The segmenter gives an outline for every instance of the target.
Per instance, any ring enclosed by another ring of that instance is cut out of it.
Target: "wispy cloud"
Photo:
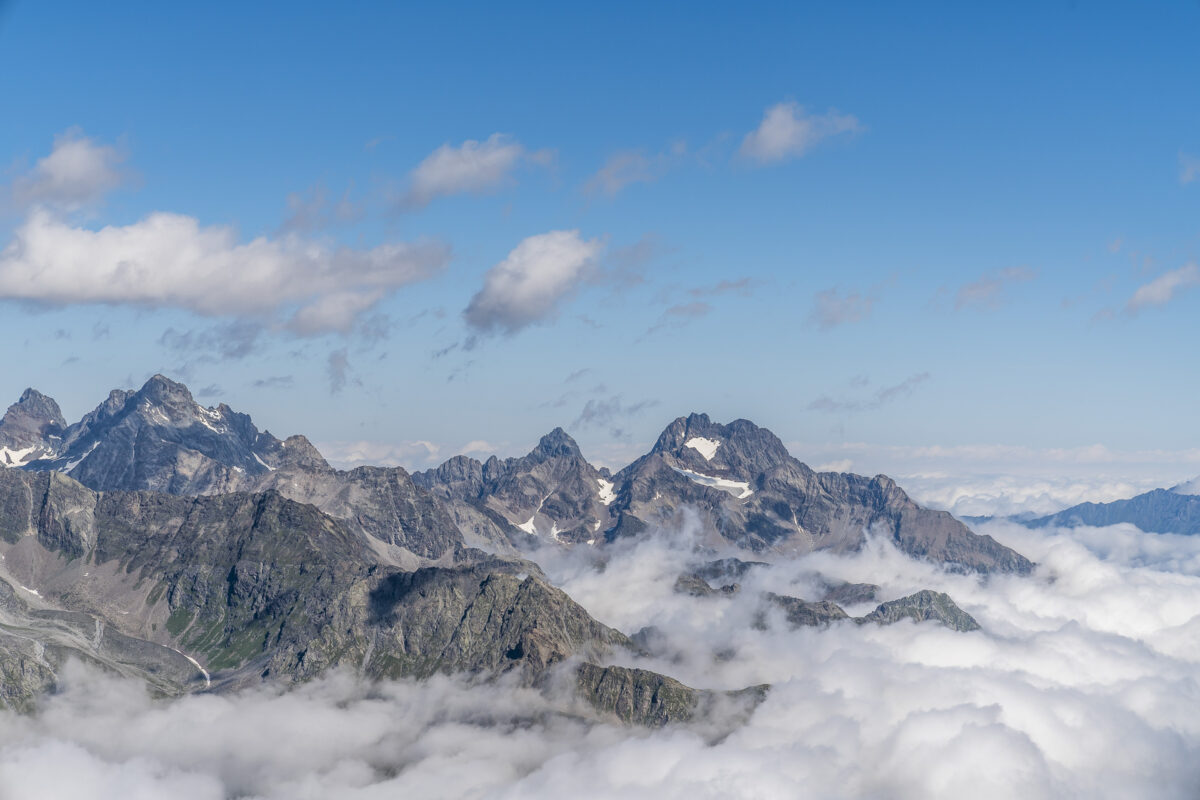
[[[911,376],[898,383],[881,387],[868,394],[850,398],[846,396],[835,398],[827,394],[821,395],[808,405],[808,410],[830,413],[852,413],[876,410],[890,403],[912,394],[918,386],[929,380],[932,376],[927,372],[922,372]],[[860,378],[852,382],[852,388],[867,388],[869,381]]]
[[[350,367],[347,348],[340,348],[329,353],[326,365],[326,370],[331,394],[337,394],[345,388],[348,380]]]
[[[822,330],[829,330],[840,325],[862,321],[870,315],[876,300],[873,295],[856,292],[848,292],[844,295],[836,288],[818,292],[814,297],[814,305],[809,314],[809,321]]]
[[[275,389],[280,389],[291,388],[294,384],[294,376],[288,375],[270,376],[254,380],[252,385],[256,388]]]
[[[648,155],[644,150],[625,150],[612,154],[601,168],[588,179],[583,188],[586,194],[602,194],[610,197],[614,196],[628,186],[637,183],[651,183],[658,180],[687,153],[687,144],[681,141],[672,144],[667,150]]]
[[[629,419],[644,410],[656,406],[659,402],[655,400],[643,400],[629,404],[625,404],[620,394],[604,398],[593,398],[588,400],[573,423],[573,427],[597,427],[608,428],[611,436],[618,439],[627,437],[626,426]]]
[[[955,293],[954,305],[956,310],[960,310],[973,307],[980,308],[995,308],[1003,302],[1006,290],[1014,284],[1031,281],[1036,277],[1036,272],[1024,266],[1006,268],[986,273],[974,281],[961,285]]]
[[[831,110],[821,114],[808,113],[803,107],[792,101],[779,103],[767,109],[759,126],[744,137],[739,152],[741,156],[762,165],[779,162],[803,156],[821,141],[834,136],[861,132],[864,128],[855,116]]]
[[[415,209],[424,207],[436,198],[461,194],[482,194],[493,190],[511,181],[514,172],[524,162],[546,165],[553,160],[553,153],[548,150],[530,151],[507,135],[496,133],[484,141],[468,140],[457,146],[445,143],[419,163],[409,175],[409,186],[398,202],[402,208]]]
[[[159,339],[159,344],[180,354],[189,356],[200,362],[211,363],[221,361],[242,359],[255,352],[263,332],[263,326],[252,322],[236,321],[231,323],[207,328],[181,331],[172,327],[165,330]]]
[[[1200,178],[1200,157],[1181,152],[1179,155],[1179,169],[1180,167],[1179,179],[1180,183],[1185,185],[1193,182]]]
[[[1200,284],[1200,270],[1195,263],[1190,263],[1178,269],[1164,273],[1153,280],[1139,287],[1129,299],[1124,307],[1127,314],[1134,314],[1151,307],[1159,307],[1168,304],[1179,294]]]
[[[339,198],[331,197],[326,185],[318,183],[304,192],[295,192],[288,195],[286,201],[288,213],[280,227],[282,233],[297,232],[306,233],[355,222],[364,218],[366,211],[363,203],[354,201],[351,197],[351,189],[347,188]]]

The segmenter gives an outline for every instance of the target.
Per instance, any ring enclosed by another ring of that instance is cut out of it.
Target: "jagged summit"
[[[552,431],[542,437],[534,449],[529,453],[528,458],[539,458],[543,459],[558,457],[582,457],[582,453],[575,440],[560,427],[555,427]]]
[[[699,468],[707,472],[724,471],[747,477],[767,471],[772,467],[792,459],[782,441],[769,430],[745,419],[738,419],[726,424],[714,423],[707,414],[693,413],[686,417],[678,418],[668,425],[651,449],[651,454],[669,454],[679,466]]]
[[[21,395],[18,401],[9,407],[0,422],[0,465],[5,467],[20,466],[52,454],[59,445],[66,426],[66,422],[56,401],[32,388],[27,388]]]

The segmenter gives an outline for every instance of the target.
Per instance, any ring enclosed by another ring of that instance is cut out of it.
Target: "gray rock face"
[[[765,593],[765,600],[782,609],[789,624],[794,627],[823,627],[846,619],[859,624],[873,623],[887,625],[907,619],[916,622],[935,621],[955,631],[966,632],[977,630],[981,627],[971,616],[958,607],[948,595],[930,590],[922,590],[908,596],[880,604],[875,610],[863,617],[851,617],[838,605],[828,600],[812,602],[798,598],[769,593]],[[765,625],[765,618],[760,624]]]
[[[268,434],[260,434],[246,415],[237,413],[224,404],[210,410],[197,404],[186,387],[156,374],[137,392],[113,391],[107,400],[77,423],[68,427],[55,457],[31,463],[30,469],[64,471],[87,486],[100,491],[123,490],[145,490],[181,494],[202,494],[236,490],[246,477],[268,472],[270,468],[262,457],[278,448],[278,442]]]
[[[311,505],[294,502],[273,491],[189,497],[149,492],[93,492],[63,474],[2,470],[0,484],[0,632],[21,631],[20,647],[0,634],[0,671],[12,684],[0,701],[22,708],[49,683],[68,652],[122,673],[143,677],[167,694],[196,688],[197,672],[184,653],[204,666],[216,691],[266,679],[288,682],[307,680],[340,664],[372,677],[425,677],[438,672],[465,672],[487,676],[516,671],[527,684],[536,685],[557,665],[577,656],[594,662],[631,643],[625,635],[596,621],[561,591],[546,583],[535,565],[463,551],[465,561],[404,571],[383,563],[367,539]],[[29,598],[23,604],[15,593],[19,585]]]
[[[136,392],[117,391],[79,422],[65,429],[55,403],[30,389],[5,417],[4,427],[55,452],[25,465],[27,469],[64,471],[94,490],[157,491],[181,496],[274,490],[291,499],[314,504],[352,528],[398,550],[395,558],[436,559],[462,546],[477,545],[511,551],[538,540],[593,545],[638,532],[687,506],[699,511],[706,535],[716,543],[765,552],[800,553],[821,549],[848,551],[862,546],[867,528],[890,538],[905,552],[964,570],[1029,572],[1030,562],[986,536],[977,536],[946,513],[919,508],[886,476],[816,473],[789,455],[775,434],[743,419],[723,426],[698,413],[675,421],[662,434],[651,452],[614,476],[589,464],[571,437],[555,428],[526,457],[482,462],[460,456],[411,477],[403,470],[366,467],[347,472],[332,469],[306,439],[296,435],[282,442],[224,404],[212,409],[198,405],[184,386],[157,375]]]
[[[837,604],[827,601],[810,602],[799,598],[784,596],[773,593],[766,593],[766,599],[783,610],[789,624],[795,627],[822,627],[841,620],[850,619],[849,615]]]
[[[467,538],[477,537],[494,542],[510,542],[520,545],[530,536],[567,543],[594,543],[612,523],[610,506],[613,501],[611,475],[587,463],[574,440],[559,427],[541,439],[536,447],[525,457],[500,460],[494,457],[482,462],[462,456],[456,456],[435,469],[413,474],[413,480],[448,506]]]
[[[9,407],[0,422],[0,467],[16,467],[43,458],[56,452],[61,445],[63,435],[67,426],[57,403],[52,399],[29,387],[23,393],[17,402]]]
[[[1063,527],[1092,526],[1106,526],[1123,523],[1131,524],[1146,532],[1192,535],[1200,534],[1200,495],[1186,494],[1164,489],[1157,489],[1128,499],[1105,503],[1084,503],[1053,514],[1023,522],[1032,527],[1059,526]]]
[[[854,551],[864,544],[867,529],[893,540],[902,551],[962,570],[1028,573],[1033,567],[1028,560],[988,536],[978,536],[945,512],[924,509],[912,501],[892,480],[883,475],[870,478],[844,473],[817,473],[788,454],[781,441],[770,432],[742,419],[725,426],[714,423],[704,414],[677,419],[662,434],[651,452],[617,474],[618,498],[613,509],[619,520],[609,537],[636,534],[686,505],[701,511],[705,533],[717,544],[731,544],[758,552],[801,553],[815,550]]]
[[[156,375],[137,392],[113,391],[107,400],[75,424],[66,428],[52,455],[26,464],[30,470],[64,472],[91,489],[102,491],[151,491],[190,496],[273,490],[290,499],[313,504],[356,530],[418,558],[436,559],[463,546],[457,526],[441,506],[414,485],[405,470],[367,467],[346,472],[332,469],[306,437],[294,435],[283,441],[255,427],[250,417],[221,404],[215,408],[200,407],[185,386]],[[63,428],[55,402],[29,390],[7,416],[18,420],[9,427],[32,428],[29,419],[45,419],[43,430]]]
[[[935,620],[956,631],[967,632],[980,629],[975,619],[958,607],[948,595],[930,590],[922,590],[912,595],[884,603],[860,621],[865,622],[874,622],[880,624],[890,624],[906,618],[918,622],[929,620]]]

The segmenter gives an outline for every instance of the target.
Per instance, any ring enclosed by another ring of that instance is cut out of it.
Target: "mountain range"
[[[1024,524],[1031,527],[1045,527],[1049,526],[1074,527],[1082,525],[1099,527],[1123,523],[1131,524],[1144,531],[1153,533],[1200,534],[1200,478],[1167,489],[1156,489],[1128,498],[1105,503],[1083,503],[1046,516],[1020,520]]]
[[[78,658],[145,681],[161,694],[229,690],[265,680],[291,684],[343,666],[371,679],[468,672],[482,680],[504,673],[543,688],[567,675],[592,713],[645,725],[685,721],[705,710],[718,696],[621,663],[648,653],[645,641],[604,625],[549,581],[535,561],[538,547],[589,548],[601,554],[616,542],[654,535],[687,516],[699,526],[699,552],[737,551],[771,562],[818,550],[854,552],[872,536],[887,538],[904,552],[956,571],[1029,574],[1033,563],[987,536],[977,535],[948,514],[917,506],[890,478],[814,471],[791,456],[776,435],[743,419],[721,425],[698,413],[672,421],[648,453],[616,473],[589,464],[570,435],[556,427],[525,457],[482,461],[458,456],[431,470],[410,474],[400,467],[333,468],[303,435],[281,440],[226,405],[203,407],[181,383],[156,375],[137,391],[118,390],[76,423],[67,424],[56,402],[29,388],[0,420],[0,703],[25,708],[54,683],[65,658]],[[851,618],[836,604],[878,600],[869,584],[836,587],[813,601],[763,592],[763,608],[781,608],[791,624],[824,625]],[[964,632],[978,626],[947,597],[929,591],[885,602],[858,622],[932,619]],[[702,602],[707,579],[724,580],[710,569],[684,579],[684,588]],[[731,696],[751,706],[766,688],[750,687]]]

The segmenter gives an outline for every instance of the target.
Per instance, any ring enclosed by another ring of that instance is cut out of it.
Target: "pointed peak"
[[[12,413],[19,413],[30,417],[39,419],[65,427],[66,422],[56,401],[33,388],[27,388],[21,395],[17,402],[7,410]]]
[[[154,374],[142,387],[138,393],[155,398],[185,396],[191,401],[192,395],[186,385],[169,379],[161,374]]]
[[[560,427],[556,427],[549,433],[541,437],[537,445],[529,455],[534,456],[550,457],[557,456],[568,456],[581,454],[576,441]]]

